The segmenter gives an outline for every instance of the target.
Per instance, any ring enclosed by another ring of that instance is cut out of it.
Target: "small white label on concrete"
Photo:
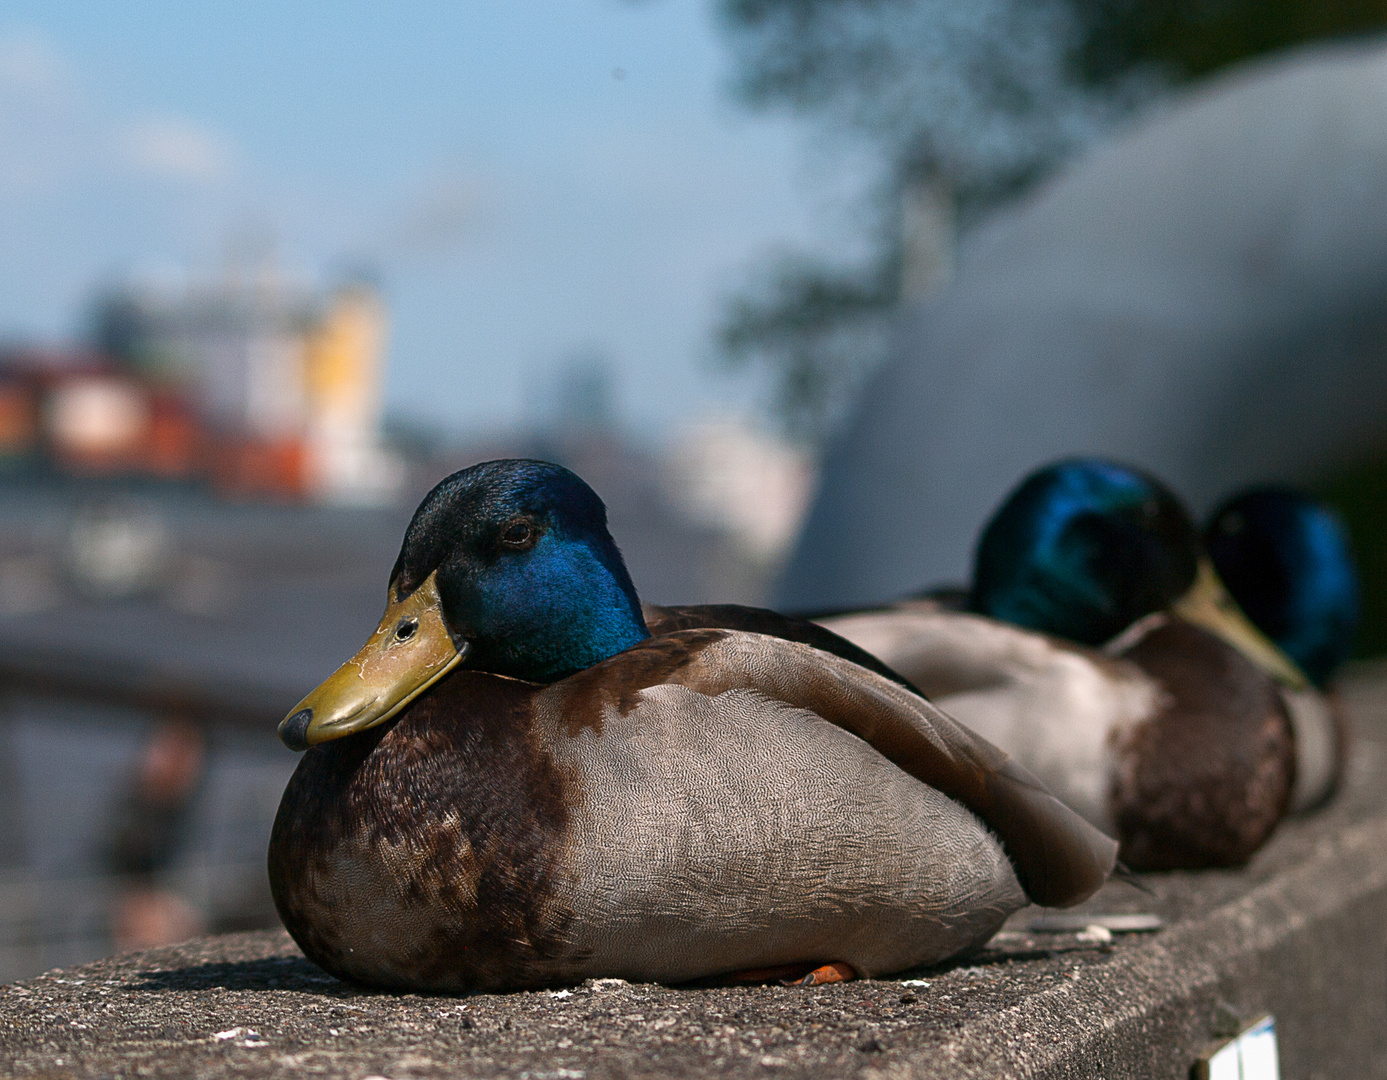
[[[1279,1080],[1279,1064],[1274,1017],[1263,1016],[1234,1039],[1203,1055],[1196,1064],[1195,1075],[1198,1080]]]
[[[1241,1080],[1239,1049],[1236,1039],[1211,1056],[1207,1064],[1207,1074],[1208,1080]]]
[[[1241,1080],[1279,1080],[1279,1061],[1274,1019],[1268,1016],[1259,1021],[1250,1029],[1242,1034],[1237,1041],[1241,1063]]]

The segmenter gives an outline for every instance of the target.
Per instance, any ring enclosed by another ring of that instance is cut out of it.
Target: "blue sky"
[[[83,305],[99,283],[127,276],[162,278],[213,274],[246,237],[271,236],[287,272],[321,283],[346,266],[376,267],[393,309],[388,409],[462,433],[526,421],[564,361],[577,354],[607,355],[618,372],[622,407],[637,425],[654,433],[690,415],[746,407],[752,388],[710,370],[718,303],[770,249],[839,243],[847,234],[828,181],[811,178],[800,131],[784,118],[747,115],[732,102],[711,0],[542,0],[467,2],[96,0],[45,3],[6,0],[0,23],[0,338],[61,339],[80,331]]]

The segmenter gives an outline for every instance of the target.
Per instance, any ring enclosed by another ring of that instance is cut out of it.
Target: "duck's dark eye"
[[[1147,518],[1154,518],[1158,516],[1160,509],[1158,502],[1154,499],[1148,499],[1143,504],[1143,512]]]
[[[412,618],[407,618],[401,620],[397,625],[394,636],[397,641],[405,641],[411,638],[417,630],[418,624],[416,619]]]
[[[515,522],[506,527],[502,533],[500,539],[502,544],[507,547],[518,550],[526,549],[532,546],[535,540],[535,529],[527,522]]]

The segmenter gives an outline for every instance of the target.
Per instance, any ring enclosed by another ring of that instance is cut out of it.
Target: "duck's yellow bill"
[[[1201,558],[1195,582],[1188,592],[1171,606],[1172,613],[1211,632],[1225,641],[1287,688],[1294,690],[1304,690],[1310,687],[1309,679],[1292,660],[1248,619],[1221,581],[1209,560]]]
[[[466,643],[456,644],[445,623],[435,575],[431,575],[407,597],[399,601],[392,581],[387,608],[378,628],[360,651],[299,703],[279,725],[278,732],[282,742],[295,751],[370,728],[387,721],[461,662],[467,651]]]

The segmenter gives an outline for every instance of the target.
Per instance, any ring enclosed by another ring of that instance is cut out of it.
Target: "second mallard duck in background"
[[[974,578],[964,613],[927,599],[825,618],[822,624],[871,652],[908,678],[941,707],[1016,757],[1090,820],[1119,836],[1124,860],[1137,870],[1237,865],[1256,852],[1289,806],[1319,802],[1333,786],[1342,757],[1328,712],[1294,705],[1314,701],[1303,673],[1240,613],[1203,554],[1197,529],[1178,499],[1156,480],[1131,468],[1090,458],[1050,464],[1022,481],[987,525],[977,547]],[[1297,744],[1334,747],[1328,768],[1308,767],[1297,785]]]

